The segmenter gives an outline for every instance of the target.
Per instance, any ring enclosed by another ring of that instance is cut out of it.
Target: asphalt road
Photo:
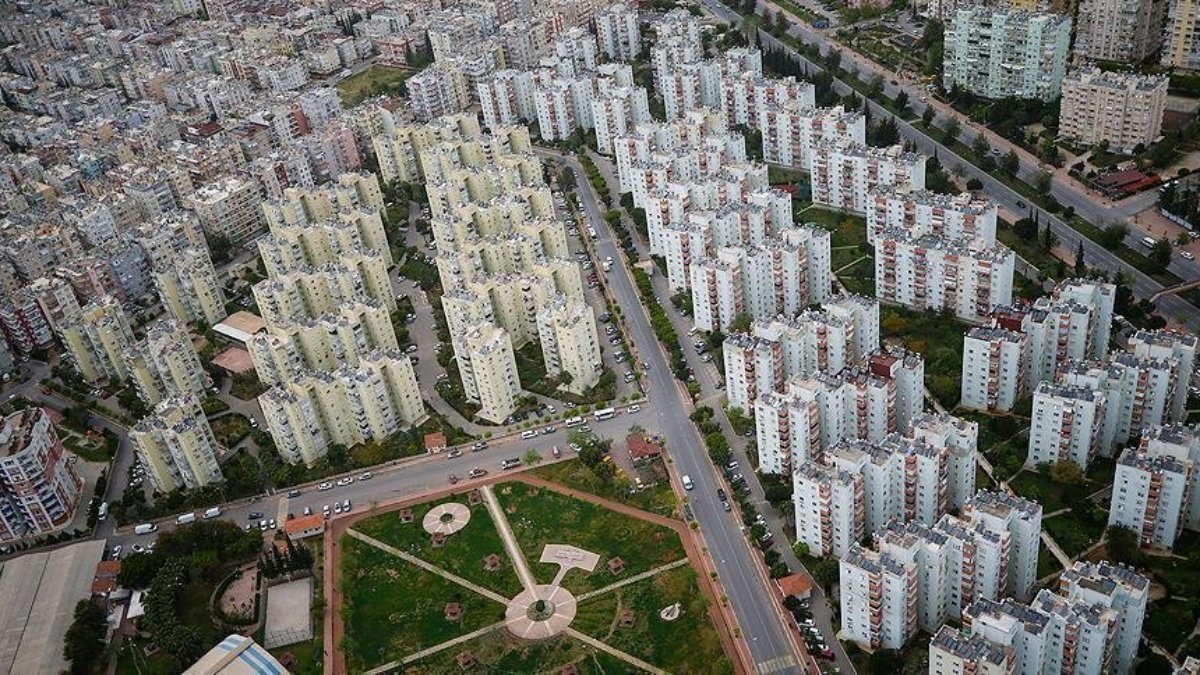
[[[966,178],[977,178],[992,201],[1014,213],[1030,216],[1036,208],[1040,223],[1049,225],[1065,249],[1073,251],[1082,240],[1088,266],[1109,272],[1120,271],[1131,280],[1131,288],[1137,297],[1148,298],[1163,289],[1162,285],[1118,258],[1111,252],[1085,237],[1053,215],[1029,204],[1027,199],[988,173],[983,171],[878,104],[869,101],[870,111],[875,119],[890,117],[896,120],[901,138],[912,143],[918,151],[930,156],[937,156],[942,166],[948,170],[961,167]],[[1165,296],[1157,302],[1158,310],[1165,316],[1192,331],[1200,330],[1200,313],[1195,306],[1175,296]],[[1064,206],[1069,206],[1093,222],[1110,216],[1092,198],[1055,183],[1052,193]],[[821,66],[813,63],[790,47],[761,29],[759,34],[762,45],[782,50],[811,72],[823,70]],[[788,34],[807,43],[819,46],[824,54],[832,46],[820,31],[810,30],[800,24],[791,23]],[[1174,259],[1168,269],[1185,279],[1200,279],[1200,269],[1193,263]],[[720,18],[733,23],[740,22],[741,17],[716,0],[700,0],[705,7]],[[866,75],[876,75],[842,49],[842,68]],[[927,105],[918,99],[925,93],[909,87],[910,106],[919,117]],[[849,86],[835,77],[833,85],[837,94],[844,96],[855,91]],[[893,98],[902,88],[884,79],[884,93]],[[968,145],[974,137],[975,132],[965,127],[959,137]],[[1032,175],[1039,167],[1022,165],[1022,175]]]
[[[222,505],[222,517],[243,526],[249,522],[249,513],[261,513],[263,519],[275,519],[280,526],[289,513],[300,517],[306,507],[319,514],[325,504],[331,505],[349,499],[353,508],[369,507],[371,503],[413,496],[429,490],[449,485],[449,476],[454,473],[461,479],[458,485],[469,485],[468,472],[477,467],[488,471],[488,478],[501,473],[500,464],[505,458],[523,458],[529,449],[536,449],[546,462],[555,461],[551,450],[557,445],[563,459],[574,457],[567,440],[567,428],[558,422],[554,432],[526,440],[517,435],[489,441],[486,449],[475,453],[466,445],[460,457],[450,459],[444,454],[423,456],[416,459],[372,468],[373,478],[321,491],[314,485],[299,486],[300,496],[287,498],[287,489]],[[631,414],[622,412],[611,419],[600,422],[590,419],[587,424],[598,436],[622,443],[631,426],[637,424],[649,429],[653,428],[655,416],[652,403],[642,402],[640,412]],[[156,521],[160,531],[147,535],[133,534],[134,523],[126,523],[108,537],[109,546],[123,545],[127,552],[131,544],[148,545],[160,533],[175,528],[175,515]],[[361,477],[362,469],[342,476]],[[335,483],[341,476],[333,476],[325,480]]]
[[[665,356],[644,312],[635,310],[642,305],[624,256],[597,203],[597,198],[576,158],[551,153],[565,162],[575,174],[585,212],[599,235],[592,243],[598,257],[610,256],[621,263],[607,275],[609,286],[619,305],[625,309],[626,324],[641,361],[649,365],[648,393],[659,428],[666,440],[666,449],[677,473],[690,477],[696,487],[689,494],[689,502],[737,619],[758,674],[802,672],[776,600],[757,553],[753,552],[734,515],[723,510],[715,494],[720,482],[682,398],[684,394],[672,375]]]

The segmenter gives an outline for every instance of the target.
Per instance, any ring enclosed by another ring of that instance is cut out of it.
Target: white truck
[[[180,515],[176,518],[176,524],[181,525],[188,524],[196,521],[197,517],[195,513],[191,512],[192,513],[188,513]]]
[[[157,530],[157,525],[150,523],[144,523],[137,525],[134,529],[134,533],[138,535],[142,535],[152,533]]]

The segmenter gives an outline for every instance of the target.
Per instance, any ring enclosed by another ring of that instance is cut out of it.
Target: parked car
[[[318,491],[325,491],[333,488],[333,483],[329,482],[324,482],[318,485]]]
[[[470,470],[468,476],[473,479],[481,477],[487,475],[487,471],[483,469],[479,468],[474,468]]]
[[[448,451],[446,455],[447,459],[453,459],[462,456],[463,450],[455,448]]]

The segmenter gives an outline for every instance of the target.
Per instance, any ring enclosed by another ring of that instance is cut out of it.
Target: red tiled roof
[[[650,441],[640,434],[632,434],[627,437],[627,445],[630,456],[634,459],[646,458],[659,456],[663,453],[661,445]]]

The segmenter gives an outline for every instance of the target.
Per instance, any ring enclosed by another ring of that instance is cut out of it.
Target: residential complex
[[[144,465],[156,491],[165,493],[180,489],[195,489],[221,481],[223,477],[218,462],[218,457],[222,452],[197,397],[192,394],[182,394],[161,400],[154,408],[153,414],[147,416],[130,430],[130,437],[140,461]]]
[[[984,98],[999,99],[1010,97],[1052,100],[1059,97],[1069,55],[1071,35],[1071,19],[1064,15],[981,6],[959,6],[945,26],[944,79],[946,87],[958,86],[970,93]]]
[[[987,245],[976,239],[953,239],[932,234],[914,236],[913,232],[892,228],[880,232],[875,259],[875,275],[877,296],[881,302],[898,304],[922,311],[947,311],[966,321],[979,321],[997,307],[1011,303],[1015,255],[1003,245]]]
[[[1200,71],[1200,29],[1200,4],[1193,0],[1182,0],[1171,5],[1168,9],[1161,53],[1161,61],[1162,65],[1188,71]]]
[[[168,263],[156,272],[154,278],[161,302],[175,320],[186,325],[199,323],[209,327],[221,321],[226,315],[224,294],[206,247],[189,247],[175,254]]]
[[[1147,147],[1159,137],[1166,103],[1169,78],[1159,75],[1140,75],[1132,73],[1105,72],[1094,67],[1070,73],[1063,81],[1059,133],[1064,138],[1085,146],[1103,146],[1113,151],[1126,154],[1134,154]]]
[[[812,198],[815,204],[856,213],[866,213],[872,202],[872,194],[876,189],[898,186],[915,191],[925,190],[925,156],[909,152],[899,145],[885,148],[825,141],[815,144],[811,168]]]
[[[66,525],[73,516],[83,488],[83,480],[76,472],[51,422],[50,416],[41,408],[31,407],[6,416],[0,426],[0,541],[7,541],[30,535],[47,533]]]
[[[154,406],[166,398],[182,395],[193,395],[203,399],[213,382],[200,361],[189,334],[184,327],[172,320],[168,319],[151,326],[143,339],[129,346],[125,358],[131,379],[141,400],[149,406]]]
[[[1077,59],[1083,61],[1099,61],[1137,65],[1158,54],[1163,40],[1163,29],[1169,3],[1164,0],[1082,0],[1078,6],[1074,54]],[[1062,121],[1069,121],[1064,114]],[[1066,91],[1064,82],[1064,105]]]
[[[59,334],[70,361],[83,378],[89,381],[108,380],[124,381],[128,376],[128,369],[125,358],[125,349],[134,342],[132,330],[127,316],[120,303],[110,296],[106,296],[82,308],[80,314],[62,325]]]
[[[1200,499],[1198,495],[1196,464],[1200,456],[1200,437],[1194,427],[1174,423],[1145,429],[1138,444],[1124,450],[1118,457],[1109,510],[1109,524],[1127,527],[1138,535],[1142,545],[1165,549],[1171,549],[1184,529],[1200,530]]]

